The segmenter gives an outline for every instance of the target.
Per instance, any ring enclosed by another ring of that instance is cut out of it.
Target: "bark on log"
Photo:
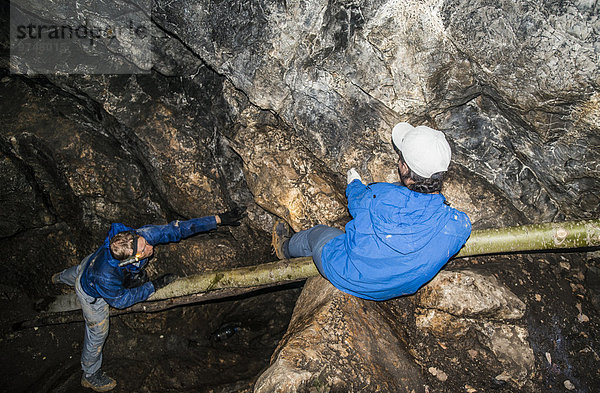
[[[455,257],[465,257],[469,256],[528,251],[537,251],[594,247],[600,246],[600,219],[596,220],[572,221],[557,223],[548,223],[473,231],[471,236],[465,245]]]
[[[140,303],[124,310],[111,310],[111,316],[127,312],[154,311],[172,307],[179,304],[184,304],[222,297],[232,296],[266,286],[272,286],[304,279],[319,274],[310,257],[306,257],[267,263],[259,265],[214,272],[208,272],[179,279],[153,294],[146,302]],[[557,223],[550,223],[473,231],[467,243],[455,257],[517,252],[596,247],[600,245],[600,220],[588,220]],[[75,293],[58,297],[40,317],[46,317],[50,314],[72,311],[80,308]],[[249,290],[240,290],[235,288],[245,288]]]

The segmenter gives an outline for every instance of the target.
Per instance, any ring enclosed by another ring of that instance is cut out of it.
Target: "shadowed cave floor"
[[[301,288],[301,283],[277,291],[264,291],[251,296],[217,301],[150,314],[125,314],[111,318],[111,330],[104,352],[104,370],[118,380],[117,392],[251,392],[255,380],[268,365],[274,350],[285,332]],[[567,253],[563,254],[537,254],[461,259],[451,261],[446,268],[451,269],[468,267],[492,273],[526,303],[527,311],[524,320],[529,332],[529,341],[535,356],[534,384],[547,392],[566,392],[565,380],[576,386],[573,392],[600,392],[600,337],[598,325],[600,318],[600,259],[586,254]],[[32,301],[10,291],[8,287],[0,287],[1,334],[0,392],[91,392],[80,386],[79,358],[83,335],[83,322],[12,331],[12,323],[32,316]],[[499,384],[478,358],[468,363],[453,364],[453,359],[464,358],[471,345],[468,339],[442,344],[414,329],[414,317],[407,309],[397,314],[399,325],[404,327],[410,341],[417,344],[426,356],[445,365],[450,374],[455,367],[462,368],[460,380],[440,382],[423,370],[432,391],[449,392],[465,391],[463,378],[470,384],[486,389],[477,391],[510,392],[519,391],[507,384]],[[236,333],[227,339],[218,341],[214,333],[227,326],[239,327]]]
[[[119,383],[113,392],[250,392],[255,379],[268,365],[275,347],[287,328],[295,302],[301,291],[301,283],[280,291],[264,291],[250,297],[223,300],[150,314],[125,314],[112,317],[109,336],[103,352],[103,369]],[[32,306],[28,299],[10,299],[5,295],[0,301],[3,318],[2,339],[0,343],[1,361],[0,392],[92,392],[80,386],[81,374],[79,360],[83,336],[83,322],[35,328],[12,332],[8,322],[26,318]],[[234,335],[220,340],[216,333],[229,327],[237,328]]]

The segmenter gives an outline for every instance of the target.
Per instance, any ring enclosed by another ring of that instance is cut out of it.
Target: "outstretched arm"
[[[348,202],[348,207],[350,214],[355,218],[359,208],[361,210],[360,202],[363,196],[367,190],[367,186],[363,184],[360,176],[357,171],[352,167],[348,172],[347,176],[348,184],[346,190],[346,195]]]
[[[245,215],[245,207],[236,207],[231,210],[219,214],[214,216],[209,216],[182,221],[177,220],[165,225],[147,225],[136,230],[136,233],[144,237],[149,244],[153,245],[175,242],[201,232],[206,232],[217,228],[217,225],[240,226],[240,221]]]
[[[205,216],[207,217],[196,218],[184,221],[177,220],[165,225],[147,225],[136,230],[136,233],[145,238],[147,242],[153,246],[158,244],[162,244],[179,241],[195,234],[212,230],[217,228],[217,223],[216,216]]]

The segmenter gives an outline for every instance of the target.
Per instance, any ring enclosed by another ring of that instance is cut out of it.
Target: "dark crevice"
[[[231,79],[225,74],[220,72],[204,59],[189,45],[175,33],[169,30],[165,27],[160,24],[155,18],[152,18],[152,22],[162,31],[170,37],[174,39],[187,49],[191,54],[201,62],[204,67],[226,80],[233,86],[235,90],[241,94],[247,99],[249,104],[261,110],[271,112],[279,121],[283,121],[281,118],[274,110],[262,108],[251,101],[246,93],[235,85]]]
[[[163,26],[153,17],[151,20],[157,28],[163,32],[168,36],[174,39],[178,42],[192,54],[196,58],[208,69],[214,73],[226,79],[226,76],[220,73],[194,51],[195,50],[184,41],[175,33],[169,30]]]
[[[109,139],[111,145],[119,146],[120,150],[132,160],[141,171],[140,178],[149,180],[151,187],[151,194],[157,201],[161,208],[166,214],[168,220],[180,219],[184,217],[174,209],[155,181],[155,176],[150,176],[155,172],[153,166],[149,163],[140,147],[141,143],[132,130],[124,125],[119,123],[117,119],[105,111],[101,104],[85,94],[79,91],[76,93],[67,86],[59,86],[43,77],[43,85],[52,86],[54,90],[53,92],[60,95],[74,99],[87,109],[89,113],[93,114],[95,120],[99,123]]]
[[[11,161],[20,171],[25,177],[32,188],[36,196],[40,197],[43,204],[43,208],[45,209],[53,215],[55,220],[58,215],[52,203],[48,194],[44,192],[37,182],[34,171],[29,165],[21,159],[17,157],[9,143],[2,138],[0,138],[0,152],[7,156]]]

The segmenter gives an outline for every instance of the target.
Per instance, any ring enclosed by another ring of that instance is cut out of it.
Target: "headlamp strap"
[[[133,236],[132,251],[132,255],[129,257],[121,261],[118,266],[121,267],[134,263],[139,262],[139,258],[137,255],[137,247],[139,236],[135,231],[129,231]]]

